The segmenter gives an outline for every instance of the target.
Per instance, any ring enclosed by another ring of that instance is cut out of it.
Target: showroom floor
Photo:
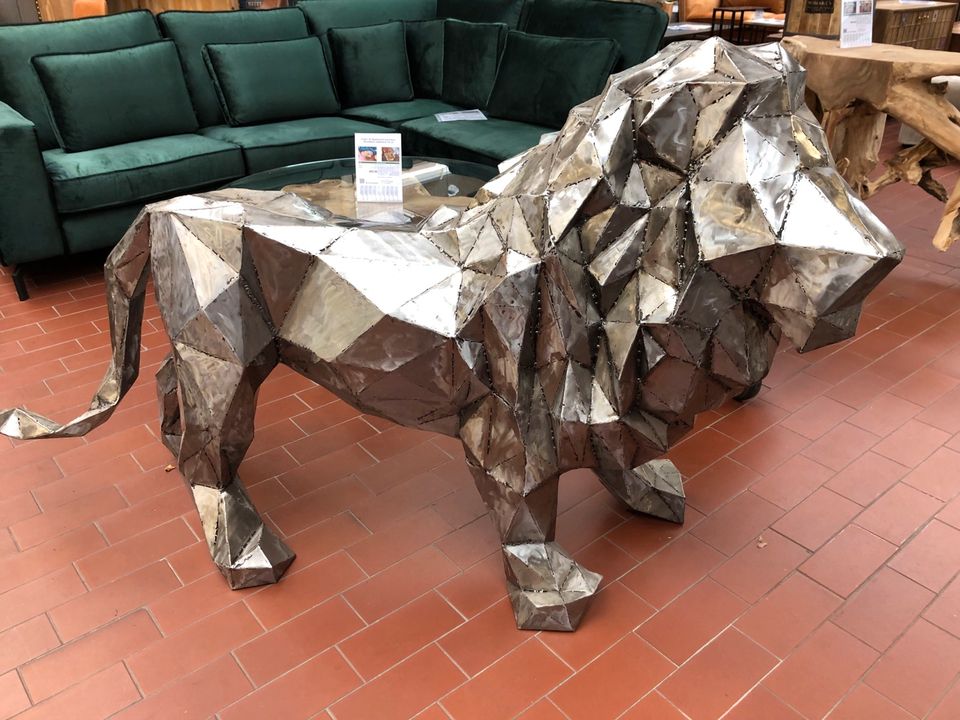
[[[167,350],[154,305],[148,308],[141,378],[110,422],[86,438],[17,444],[0,437],[0,719],[25,711],[23,718],[334,718],[338,720],[441,719],[732,719],[955,720],[960,713],[960,250],[940,255],[928,245],[942,206],[913,187],[893,187],[870,203],[909,249],[908,259],[870,296],[857,340],[802,356],[784,348],[759,398],[741,406],[732,402],[699,418],[696,431],[670,454],[687,479],[688,511],[683,527],[630,515],[586,472],[571,473],[562,483],[559,541],[588,567],[605,575],[605,585],[576,634],[517,632],[507,603],[494,534],[454,442],[363,416],[288,370],[276,372],[262,390],[256,440],[241,473],[258,505],[300,556],[277,586],[231,593],[209,560],[190,499],[159,440],[152,374]],[[109,343],[99,271],[74,266],[38,282],[30,302],[18,304],[8,277],[0,277],[0,408],[19,403],[64,420],[84,407],[105,370]]]

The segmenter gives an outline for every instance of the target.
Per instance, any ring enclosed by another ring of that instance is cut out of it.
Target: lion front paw
[[[584,614],[591,598],[596,592],[602,577],[582,567],[554,542],[503,545],[503,551],[509,595],[519,629],[565,631],[572,631],[576,629]]]
[[[250,539],[240,556],[229,564],[215,557],[219,569],[226,579],[232,590],[276,583],[295,559],[295,554],[266,526],[261,525],[259,530]]]

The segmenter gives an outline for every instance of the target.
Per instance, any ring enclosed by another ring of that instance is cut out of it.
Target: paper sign
[[[872,45],[874,0],[841,0],[841,19],[840,48],[850,48],[867,46]]]
[[[477,109],[473,110],[455,111],[435,114],[435,118],[439,122],[468,121],[478,121],[487,119],[483,112]]]
[[[355,133],[355,151],[356,169],[355,178],[356,198],[358,202],[384,202],[403,203],[403,187],[401,155],[401,135],[389,133],[376,134],[364,133]]]

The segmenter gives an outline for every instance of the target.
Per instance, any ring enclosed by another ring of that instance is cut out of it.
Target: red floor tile
[[[851,593],[897,550],[895,546],[867,531],[852,525],[845,528],[801,566],[801,571],[824,586],[845,597]]]
[[[230,607],[156,643],[148,646],[130,658],[127,662],[141,689],[148,694],[156,691],[179,678],[202,667],[261,633],[262,628],[246,607],[239,604]]]
[[[671,703],[658,692],[651,692],[632,707],[622,716],[622,720],[685,720],[685,716]]]
[[[711,577],[750,603],[755,603],[811,555],[809,551],[770,529],[754,542],[747,545],[729,560],[712,572]]]
[[[833,471],[801,455],[797,455],[753,484],[750,489],[753,493],[786,510],[790,510],[827,482],[834,475]]]
[[[728,714],[724,716],[725,720],[802,720],[802,716],[779,699],[762,686],[758,686],[746,695]]]
[[[831,720],[860,720],[866,718],[873,720],[913,720],[914,716],[868,686],[864,685],[858,685],[844,699],[830,715]]]
[[[943,591],[924,613],[926,619],[960,638],[960,577],[958,577]]]
[[[253,717],[275,717],[287,720],[307,720],[361,684],[361,680],[336,650],[329,650],[299,666],[282,677],[260,688],[219,713],[220,720],[240,720]]]
[[[626,575],[621,581],[643,599],[655,607],[661,608],[682,592],[708,573],[723,561],[724,557],[721,553],[690,535],[684,535]]]
[[[868,505],[909,472],[908,468],[873,452],[868,452],[842,470],[826,483],[827,488],[863,506]]]
[[[874,450],[878,453],[907,467],[916,467],[929,457],[943,444],[951,437],[943,431],[915,420],[910,420],[879,443]]]
[[[960,669],[960,639],[921,619],[910,628],[878,662],[863,680],[874,689],[918,717],[923,717],[932,709],[954,681]]]
[[[442,705],[454,720],[484,720],[497,717],[512,717],[528,707],[571,674],[570,668],[552,654],[534,637],[529,640],[443,699]]]
[[[784,514],[782,509],[749,491],[739,495],[691,530],[691,534],[727,555],[733,555],[751,541],[756,541],[763,531]]]
[[[904,543],[914,532],[923,525],[941,509],[943,505],[940,501],[905,484],[899,483],[872,504],[855,519],[856,524],[897,545]]]
[[[737,621],[736,626],[755,641],[777,656],[783,658],[817,628],[841,603],[841,599],[829,591],[800,574],[794,574],[771,592],[762,600],[751,608]]]
[[[573,677],[550,694],[551,700],[572,720],[599,720],[616,718],[654,687],[674,669],[674,665],[662,656],[646,642],[633,634],[629,634]]]
[[[735,629],[728,629],[716,638],[662,684],[659,691],[693,720],[709,720],[719,717],[745,694],[776,664],[775,658],[758,645]]]
[[[877,657],[877,653],[866,645],[831,623],[826,623],[801,645],[768,677],[763,681],[763,685],[777,696],[806,717],[823,717],[845,694],[848,688],[867,670]]]
[[[843,528],[860,512],[861,507],[826,488],[821,488],[807,498],[773,525],[778,532],[797,543],[811,550],[816,550]]]
[[[636,632],[661,653],[676,664],[681,664],[735,620],[748,607],[744,601],[711,579],[706,578],[682,594],[639,628]]]
[[[103,628],[23,666],[21,670],[21,676],[34,702],[42,701],[127,657],[141,647],[148,645],[160,639],[161,635],[154,622],[146,612],[140,611],[123,618]]]
[[[955,574],[960,561],[960,531],[934,519],[911,540],[889,564],[893,568],[931,590],[939,592]]]
[[[365,720],[374,716],[386,720],[404,720],[412,717],[465,680],[463,674],[436,645],[428,645],[425,649],[359,689],[334,705],[332,710],[338,720]]]
[[[362,630],[340,644],[340,648],[351,664],[367,680],[383,672],[413,653],[418,649],[442,636],[460,624],[462,618],[444,599],[435,593],[429,593]]]
[[[236,649],[233,653],[249,677],[259,687],[333,646],[337,642],[349,636],[365,626],[353,610],[338,596],[257,637]]]
[[[896,572],[884,567],[858,592],[849,598],[834,619],[835,623],[879,651],[885,651],[902,632],[916,619],[933,597],[933,593]]]

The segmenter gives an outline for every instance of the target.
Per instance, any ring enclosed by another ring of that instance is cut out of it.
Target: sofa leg
[[[22,264],[14,267],[12,278],[19,300],[22,301],[29,299],[29,295],[27,289]]]

